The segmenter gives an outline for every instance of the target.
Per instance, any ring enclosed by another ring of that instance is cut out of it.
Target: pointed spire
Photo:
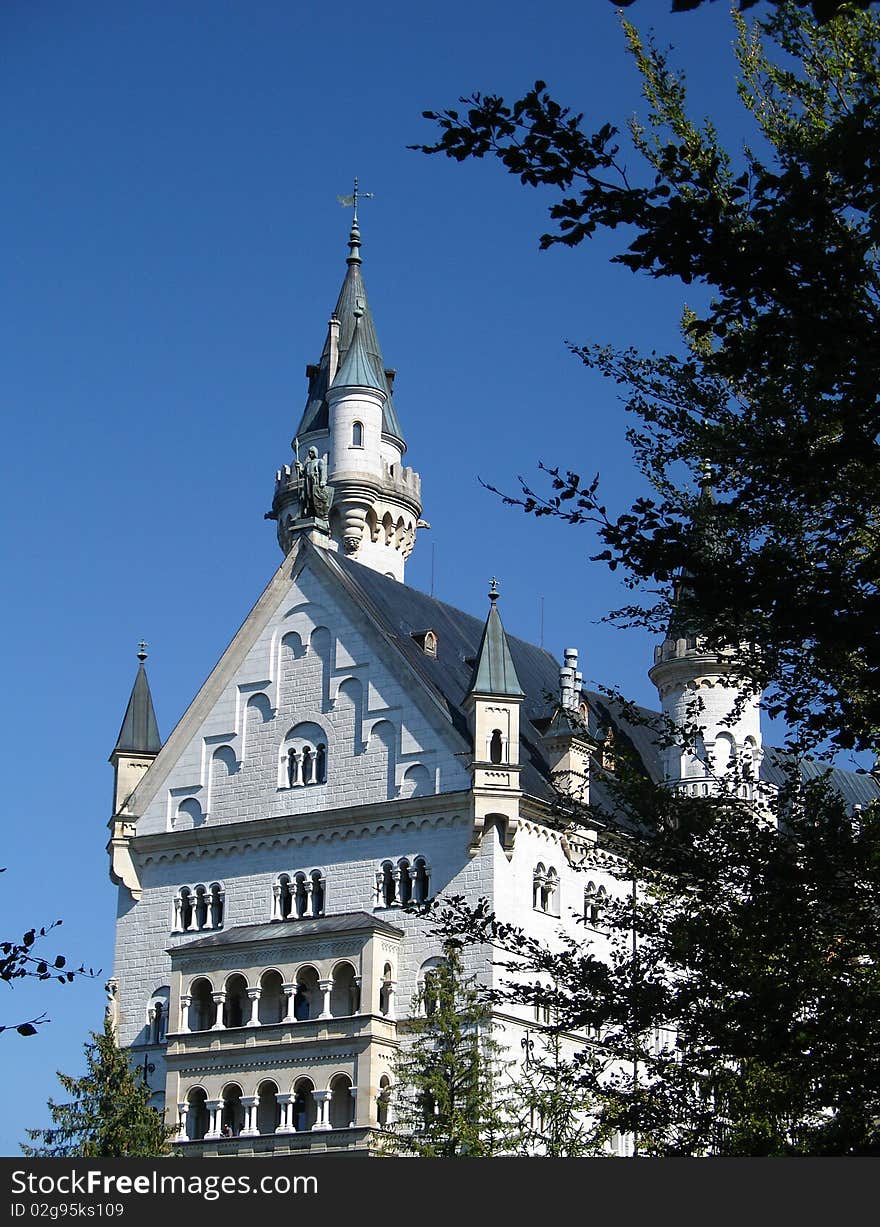
[[[364,313],[363,306],[357,305],[353,311],[354,327],[347,353],[334,378],[331,386],[335,388],[358,387],[375,389],[387,397],[387,384],[383,375],[379,374],[371,357],[364,344],[360,326]]]
[[[157,754],[162,746],[149,685],[144,665],[147,655],[146,644],[141,640],[137,655],[139,662],[138,669],[114,752],[145,754]]]
[[[360,250],[361,238],[356,211],[348,241],[349,247],[348,266],[333,313],[339,324],[335,345],[340,366],[344,363],[351,345],[357,321],[355,312],[358,307],[362,314],[358,327],[361,345],[370,359],[381,389],[387,396],[383,409],[382,432],[404,443],[403,435],[394,405],[392,387],[386,372],[385,363],[377,337],[362,275]],[[310,382],[307,402],[295,434],[300,440],[312,432],[329,430],[329,410],[326,395],[331,379],[331,338],[328,334],[318,367],[310,367]],[[355,203],[353,197],[340,197],[341,204]],[[369,193],[360,193],[357,199],[363,199]]]
[[[498,599],[497,580],[493,578],[489,594],[490,608],[468,688],[468,695],[477,693],[497,695],[520,696],[524,694],[515,669],[508,641],[497,608]]]

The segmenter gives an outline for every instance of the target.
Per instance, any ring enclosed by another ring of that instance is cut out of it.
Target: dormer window
[[[351,447],[360,448],[364,447],[363,438],[364,430],[363,425],[360,421],[355,421],[352,426],[352,438]]]
[[[432,629],[428,629],[423,631],[412,632],[411,636],[423,651],[425,655],[435,658],[437,657],[438,637],[436,632]]]

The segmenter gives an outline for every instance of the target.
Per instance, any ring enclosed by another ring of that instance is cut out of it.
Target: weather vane
[[[345,207],[353,207],[353,222],[356,224],[358,220],[358,216],[357,212],[359,200],[374,198],[374,193],[370,192],[359,192],[358,183],[358,177],[354,176],[353,194],[349,195],[337,195],[337,199],[340,204]]]

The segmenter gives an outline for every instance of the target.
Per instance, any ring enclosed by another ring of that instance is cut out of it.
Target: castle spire
[[[468,689],[467,695],[484,694],[511,696],[523,696],[523,691],[517,676],[506,634],[497,607],[499,596],[497,581],[493,577],[489,594],[490,606]]]
[[[147,657],[147,644],[142,640],[139,644],[137,656],[139,665],[117,741],[113,753],[157,754],[162,745],[149,684],[144,664]]]
[[[402,462],[406,448],[393,400],[394,371],[385,366],[362,276],[358,203],[373,194],[360,192],[355,179],[353,195],[339,198],[341,203],[353,208],[346,273],[330,321],[320,362],[305,369],[310,384],[306,405],[292,442],[294,459],[277,471],[274,500],[266,517],[277,521],[279,546],[287,553],[302,532],[309,531],[314,542],[325,548],[342,550],[358,562],[401,580],[418,528],[422,526],[420,476]],[[322,488],[327,487],[326,518],[308,519],[303,498],[306,465],[321,476]]]

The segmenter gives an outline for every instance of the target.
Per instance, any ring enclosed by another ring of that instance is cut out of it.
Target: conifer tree
[[[70,1098],[67,1102],[48,1101],[54,1124],[48,1128],[26,1130],[33,1145],[22,1144],[23,1153],[33,1157],[127,1157],[148,1158],[165,1156],[170,1153],[168,1143],[172,1130],[166,1126],[160,1113],[149,1104],[150,1090],[129,1065],[127,1054],[118,1047],[111,1020],[106,1019],[102,1033],[93,1033],[85,1047],[87,1074],[77,1078],[59,1072],[57,1076]]]
[[[492,1037],[490,1013],[472,977],[465,977],[459,951],[450,945],[446,948],[444,961],[426,975],[423,985],[413,999],[412,1014],[397,1061],[395,1084],[386,1136],[388,1153],[427,1158],[475,1157],[484,1158],[509,1153],[513,1145],[513,1121],[508,1107],[509,1085],[499,1043]]]

